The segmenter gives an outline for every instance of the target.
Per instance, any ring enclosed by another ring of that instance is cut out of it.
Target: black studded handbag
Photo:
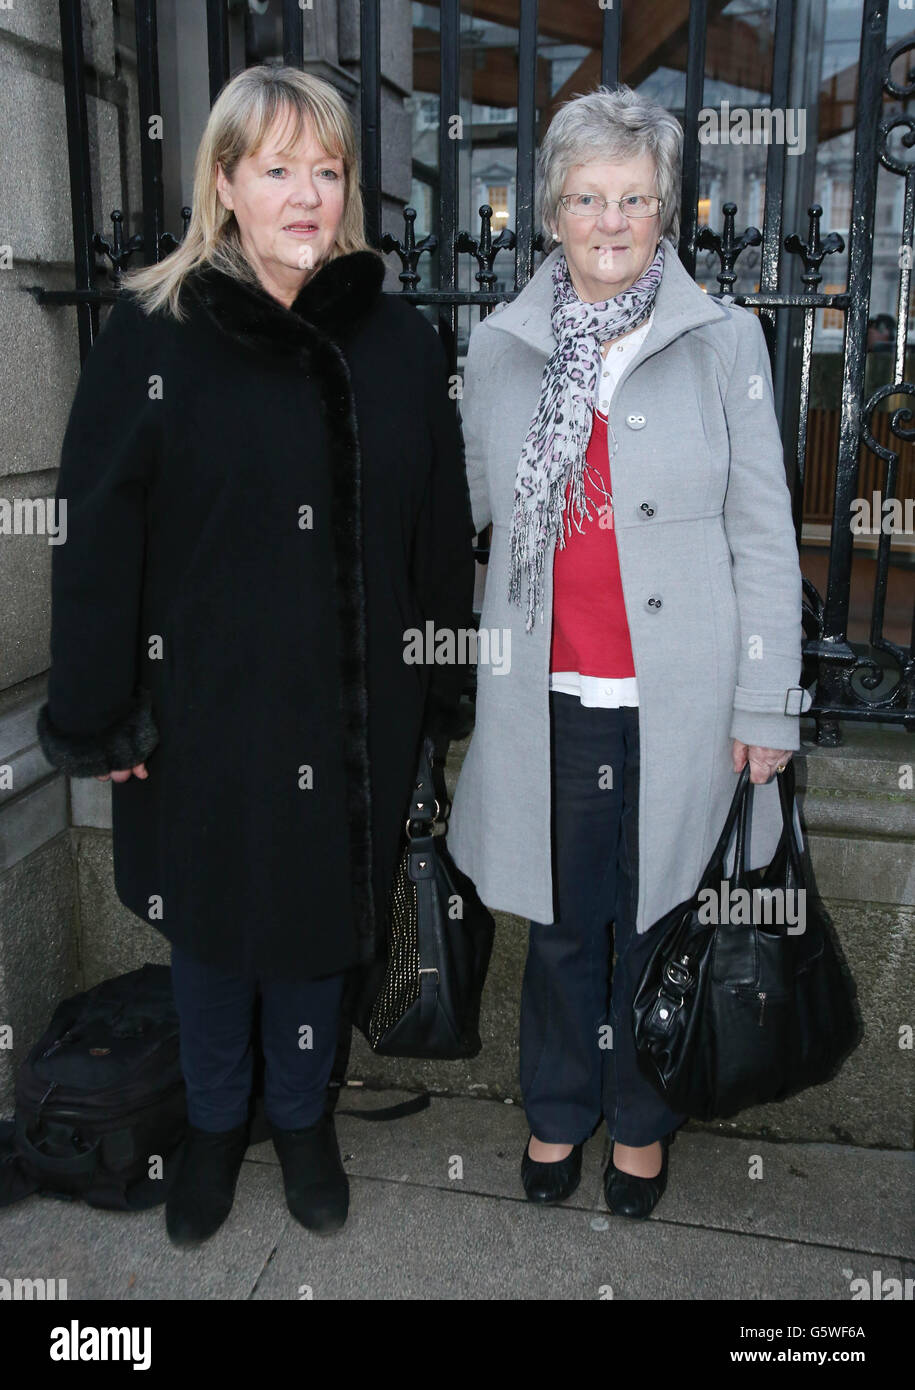
[[[473,1057],[480,1051],[479,1018],[481,998],[494,938],[495,923],[468,878],[459,871],[447,852],[444,835],[436,833],[436,826],[444,824],[432,777],[433,741],[424,739],[405,829],[404,849],[392,885],[385,923],[385,950],[377,961],[362,970],[352,1019],[377,1054],[403,1057],[454,1059]]]
[[[794,767],[793,760],[777,775],[783,826],[772,862],[753,871],[745,868],[746,827],[752,787],[748,765],[743,768],[722,832],[693,898],[675,907],[655,924],[660,942],[645,967],[633,1004],[633,1024],[639,1068],[672,1109],[701,1120],[729,1117],[752,1105],[776,1101],[831,1078],[861,1037],[854,999],[854,983],[839,953],[829,915],[808,883],[794,828]],[[724,878],[725,856],[736,818],[737,828],[734,863],[730,880]]]

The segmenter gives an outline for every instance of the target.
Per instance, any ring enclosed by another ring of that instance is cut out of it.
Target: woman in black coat
[[[265,1101],[293,1215],[313,1230],[338,1229],[346,1218],[348,1188],[323,1098],[336,1047],[343,974],[376,953],[423,733],[436,733],[459,695],[462,670],[404,661],[407,629],[469,627],[473,586],[472,529],[458,426],[449,393],[445,355],[434,330],[414,307],[381,291],[385,263],[365,242],[353,133],[346,108],[331,85],[293,68],[255,67],[238,74],[216,99],[198,152],[191,224],[182,245],[163,262],[129,277],[82,372],[63,445],[58,497],[68,502],[68,543],[55,549],[52,579],[52,666],[38,733],[47,758],[73,776],[111,777],[115,882],[120,900],[169,939],[188,1101],[189,1137],[166,1203],[166,1224],[176,1244],[204,1240],[228,1215],[247,1139],[252,1003],[260,986],[267,1071]]]

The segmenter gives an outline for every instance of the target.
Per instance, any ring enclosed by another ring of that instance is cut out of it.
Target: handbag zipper
[[[765,1012],[768,1001],[773,998],[777,1002],[787,997],[781,990],[761,990],[755,989],[750,986],[741,987],[737,987],[734,993],[748,1004],[752,999],[758,1001],[759,1009],[757,1017],[757,1025],[762,1028],[765,1023]]]

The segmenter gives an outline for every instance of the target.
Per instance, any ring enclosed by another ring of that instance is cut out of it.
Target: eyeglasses
[[[571,214],[583,217],[599,217],[608,208],[608,201],[599,195],[589,194],[567,194],[560,197],[559,201]],[[617,200],[611,200],[618,205],[622,214],[628,218],[650,217],[656,215],[663,203],[659,197],[652,195],[631,194]]]

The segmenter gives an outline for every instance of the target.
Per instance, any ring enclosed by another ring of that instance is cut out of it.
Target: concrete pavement
[[[279,1166],[270,1141],[251,1146],[241,1172],[234,1209],[219,1233],[196,1251],[177,1250],[166,1240],[163,1206],[142,1213],[113,1213],[37,1195],[0,1211],[0,1277],[66,1278],[68,1299],[296,1300],[300,1299],[615,1300],[850,1300],[864,1279],[886,1297],[892,1279],[915,1281],[915,1156],[910,1152],[818,1143],[764,1142],[685,1128],[671,1150],[669,1187],[648,1222],[612,1216],[604,1205],[601,1179],[610,1144],[599,1131],[586,1146],[581,1186],[562,1207],[540,1208],[525,1201],[518,1168],[528,1131],[521,1107],[489,1099],[434,1096],[428,1110],[401,1119],[371,1123],[340,1112],[336,1128],[352,1187],[348,1226],[334,1237],[316,1237],[297,1224],[286,1209]],[[406,1093],[346,1087],[338,1110],[370,1110],[408,1097]]]

